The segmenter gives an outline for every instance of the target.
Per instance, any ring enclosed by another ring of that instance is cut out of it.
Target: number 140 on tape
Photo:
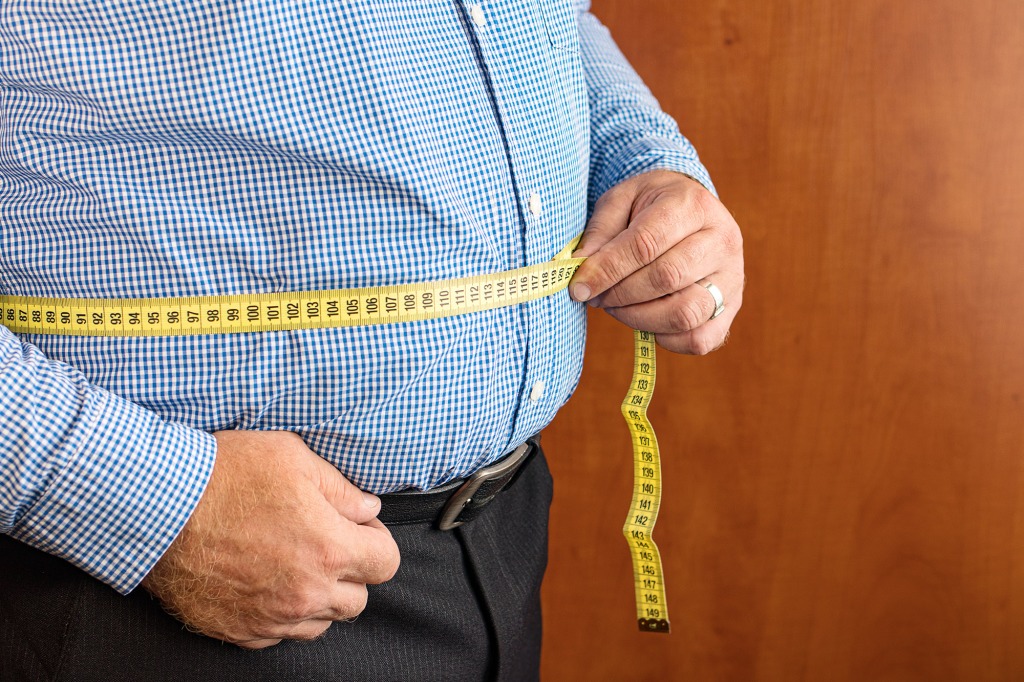
[[[648,332],[634,331],[634,367],[630,388],[620,407],[632,439],[634,462],[634,490],[623,532],[629,546],[632,558],[638,624],[641,631],[666,633],[670,631],[660,553],[652,537],[661,501],[661,472],[658,442],[647,416],[647,409],[653,394],[656,372],[654,335]]]

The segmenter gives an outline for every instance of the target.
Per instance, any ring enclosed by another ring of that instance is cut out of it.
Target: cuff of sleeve
[[[105,391],[93,391],[81,419],[70,459],[11,532],[12,537],[70,562],[125,595],[134,589],[154,566],[180,532],[201,497],[212,472],[217,443],[209,433],[160,420],[155,414]]]
[[[615,156],[620,160],[605,167],[600,178],[595,178],[593,188],[593,201],[597,199],[610,188],[630,178],[652,170],[668,170],[680,173],[697,181],[717,197],[717,191],[712,182],[709,173],[697,157],[691,145],[680,143],[676,140],[660,138],[655,140],[644,138],[634,142]]]

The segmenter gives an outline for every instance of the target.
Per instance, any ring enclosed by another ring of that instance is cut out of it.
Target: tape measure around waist
[[[566,288],[584,259],[570,257],[578,239],[570,243],[551,261],[497,273],[423,283],[335,290],[157,298],[53,298],[0,295],[0,321],[12,332],[27,334],[122,337],[204,335],[261,332],[390,324],[438,318],[514,305],[548,296]],[[635,336],[634,370],[631,386],[621,408],[630,430],[634,452],[634,493],[623,532],[629,544],[633,563],[638,624],[643,632],[669,632],[669,627],[660,554],[651,537],[661,500],[660,454],[646,411],[655,385],[655,347],[654,334],[636,331]]]
[[[130,298],[50,298],[0,295],[0,321],[15,333],[115,337],[227,334],[390,324],[437,318],[509,306],[548,296],[565,288],[584,259],[571,258],[563,251],[556,260],[493,274],[413,284],[331,290],[138,299]]]

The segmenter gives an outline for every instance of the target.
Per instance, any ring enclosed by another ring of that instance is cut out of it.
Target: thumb
[[[589,257],[627,228],[633,209],[636,194],[631,181],[627,181],[606,191],[597,201],[579,244],[574,252],[572,257]]]
[[[593,212],[578,246],[571,256],[589,258],[627,228],[633,208],[636,195],[631,182],[628,181],[605,192],[596,203]],[[596,290],[591,281],[597,273],[598,264],[588,261],[583,262],[577,271],[569,287],[570,294],[575,301],[585,302],[601,292]]]
[[[313,474],[315,483],[328,502],[340,514],[351,522],[361,525],[377,517],[381,507],[379,498],[358,488],[351,482],[335,467],[320,457],[315,455],[315,460]]]

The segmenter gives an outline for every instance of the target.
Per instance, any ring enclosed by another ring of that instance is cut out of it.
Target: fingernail
[[[364,502],[368,507],[376,507],[380,502],[379,498],[372,494],[365,492],[362,493]]]
[[[580,302],[585,302],[591,298],[591,291],[589,286],[583,283],[575,284],[571,287],[570,292],[573,299]]]

